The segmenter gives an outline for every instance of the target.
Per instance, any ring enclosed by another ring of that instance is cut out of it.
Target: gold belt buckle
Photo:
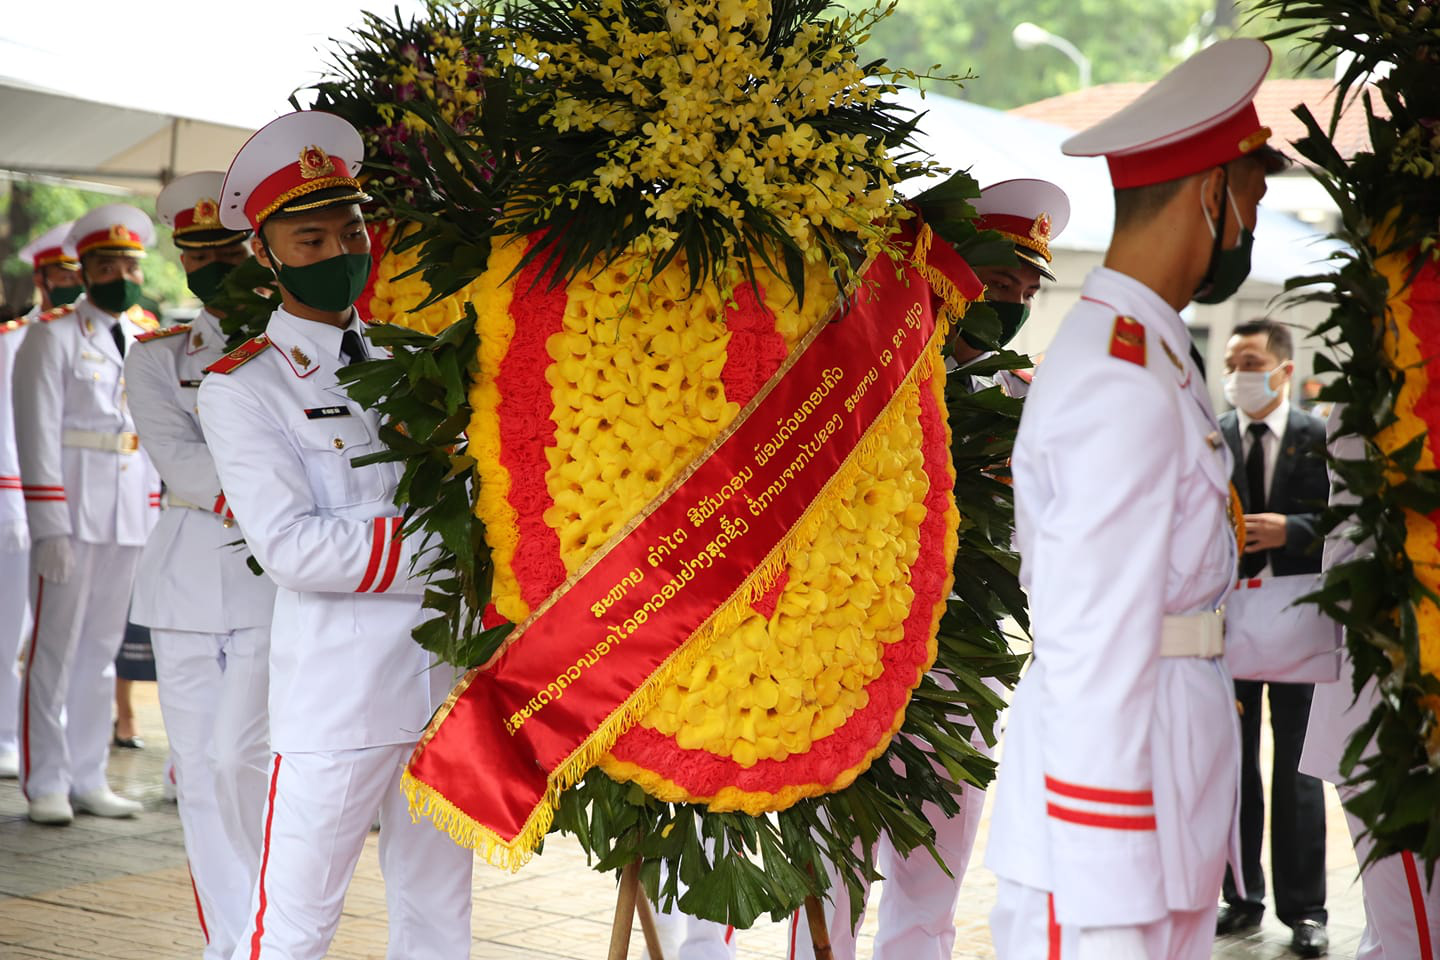
[[[118,452],[125,454],[132,454],[138,451],[139,447],[138,435],[133,432],[122,432],[118,437]]]

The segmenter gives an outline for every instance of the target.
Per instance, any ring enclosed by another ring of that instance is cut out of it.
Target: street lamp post
[[[1013,28],[1012,38],[1016,46],[1025,51],[1041,45],[1050,46],[1060,51],[1075,63],[1079,72],[1079,84],[1082,89],[1091,86],[1091,62],[1074,44],[1062,37],[1058,36],[1031,22],[1022,22]]]

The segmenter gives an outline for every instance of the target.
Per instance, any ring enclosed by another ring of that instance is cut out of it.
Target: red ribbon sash
[[[666,664],[731,600],[764,592],[755,574],[783,553],[791,532],[853,454],[930,348],[937,324],[928,276],[972,299],[980,294],[980,282],[948,245],[920,243],[921,264],[878,258],[867,271],[859,294],[813,330],[750,405],[679,483],[652,504],[517,628],[508,647],[490,667],[470,670],[432,721],[409,762],[406,785],[413,801],[463,844],[487,848],[492,860],[518,867],[547,830],[559,791],[577,780],[650,705],[645,693],[664,679]]]

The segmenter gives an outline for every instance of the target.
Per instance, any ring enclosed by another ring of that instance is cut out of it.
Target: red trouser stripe
[[[356,592],[367,592],[374,581],[379,569],[385,546],[384,527],[385,518],[374,518],[372,534],[372,548],[366,572]]]
[[[401,517],[396,517],[391,520],[387,549],[389,553],[384,576],[375,589],[376,594],[385,592],[393,583],[397,570],[400,556],[402,552],[400,527],[403,521]]]
[[[264,830],[262,856],[258,881],[258,905],[251,945],[250,960],[259,960],[264,927],[264,917],[267,905],[267,895],[265,883],[270,850],[277,781],[282,756],[277,754],[274,761],[267,803],[267,810]]]
[[[224,514],[226,507],[226,498],[222,491],[217,497],[214,504],[213,512],[217,514]]]
[[[1047,805],[1047,812],[1050,817],[1067,822],[1088,826],[1113,829],[1147,831],[1156,829],[1156,820],[1154,816],[1119,816],[1082,811],[1058,806],[1052,803]]]
[[[734,925],[727,925],[724,937],[724,941],[727,945],[731,943],[735,930]]]
[[[40,619],[43,602],[44,577],[37,577],[37,591],[32,631],[26,665],[22,701],[22,743],[23,765],[22,794],[29,800],[29,784],[31,765],[30,722],[30,692],[33,667],[37,646]]]
[[[1047,960],[1061,960],[1061,929],[1056,921],[1053,894],[1047,894],[1048,915],[1047,920],[1047,939],[1048,945]]]
[[[1100,788],[1066,782],[1047,775],[1045,779],[1046,788],[1055,793],[1076,799],[1124,805],[1147,806],[1153,805],[1153,791],[1123,791]]]
[[[187,870],[192,888],[199,924],[207,946],[210,944],[210,937],[198,891],[194,880],[193,873],[187,862]]]
[[[798,929],[802,907],[794,912],[792,914],[788,960],[796,960],[796,955],[798,936]]]
[[[1410,893],[1412,909],[1415,920],[1420,960],[1433,960],[1425,899],[1420,883],[1414,855],[1409,851],[1402,851],[1401,855],[1405,874]]]

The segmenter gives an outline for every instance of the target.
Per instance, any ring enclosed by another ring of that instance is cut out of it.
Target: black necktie
[[[346,358],[346,365],[368,360],[368,355],[358,332],[352,329],[344,332],[342,336],[341,351]]]
[[[1196,345],[1192,341],[1190,348],[1189,354],[1200,373],[1202,380],[1206,380],[1206,367],[1202,356]]]
[[[1245,461],[1247,484],[1247,512],[1254,514],[1264,512],[1266,501],[1265,476],[1265,454],[1263,440],[1268,430],[1264,422],[1257,421],[1250,424],[1247,431],[1252,441]],[[1242,577],[1247,579],[1256,576],[1266,565],[1266,551],[1243,555],[1240,567]]]
[[[126,353],[126,344],[124,334],[121,328],[120,322],[118,321],[110,327],[110,333],[113,340],[121,357],[124,358]]]

